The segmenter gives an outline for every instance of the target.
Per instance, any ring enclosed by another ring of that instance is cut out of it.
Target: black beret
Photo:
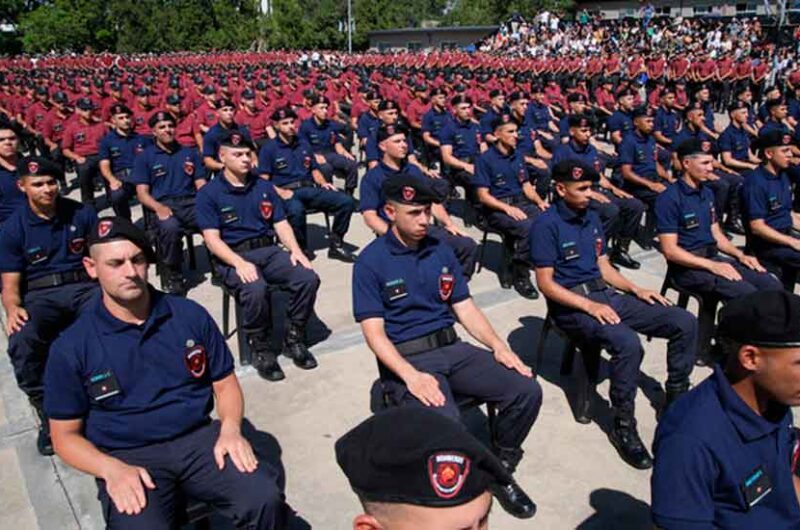
[[[429,409],[421,407],[396,407],[368,419],[340,438],[335,445],[337,462],[347,477],[354,492],[364,501],[408,504],[435,507],[458,506],[471,501],[484,493],[494,484],[505,485],[511,483],[513,479],[497,458],[457,422]]]
[[[123,114],[132,115],[131,109],[125,105],[120,103],[115,103],[110,106],[109,113],[112,117],[118,114]]]
[[[584,114],[572,114],[568,116],[568,127],[592,127],[593,125],[591,118]]]
[[[379,103],[378,108],[379,111],[393,110],[400,110],[396,102],[388,99],[384,99]]]
[[[259,80],[255,85],[255,89],[259,91],[265,91],[267,90],[267,86],[265,82],[263,80]]]
[[[513,103],[517,101],[525,99],[529,99],[528,95],[526,92],[519,90],[515,91],[514,91],[508,95],[508,99],[509,103]]]
[[[150,90],[146,87],[144,86],[140,86],[136,91],[135,95],[140,97],[149,96],[150,94]]]
[[[234,129],[230,129],[223,132],[218,141],[218,145],[222,147],[246,148],[254,149],[255,147],[245,134],[242,133],[242,131]]]
[[[401,125],[397,124],[381,124],[378,128],[376,132],[376,138],[379,143],[397,134],[408,135],[408,130]]]
[[[503,90],[498,89],[494,89],[489,92],[489,96],[491,100],[499,96],[503,96],[504,94]]]
[[[779,98],[775,99],[767,100],[763,103],[768,112],[769,111],[775,107],[777,106],[786,105],[786,101],[782,98]]]
[[[181,103],[182,99],[179,95],[175,94],[171,94],[173,95],[169,95],[166,99],[166,103],[170,105],[178,105]]]
[[[57,103],[67,103],[68,101],[68,97],[66,93],[62,91],[57,91],[53,96],[53,101]]]
[[[502,112],[504,113],[497,114],[492,120],[490,124],[492,131],[495,131],[500,127],[506,124],[512,122],[510,113]]]
[[[444,193],[434,185],[433,179],[405,173],[400,173],[391,176],[384,180],[382,187],[382,191],[387,200],[410,205],[427,205],[434,202],[438,203],[443,202],[446,197],[446,193]]]
[[[578,92],[571,92],[567,97],[567,102],[570,103],[579,102],[586,103],[586,97],[582,94]]]
[[[436,96],[445,96],[448,94],[447,93],[445,89],[441,87],[436,87],[431,91],[430,95],[431,97]]]
[[[316,94],[310,98],[310,105],[314,106],[317,105],[321,104],[325,104],[329,105],[330,103],[329,99],[326,96]]]
[[[368,90],[365,95],[365,99],[370,101],[374,100],[378,100],[382,99],[381,96],[378,91],[374,90]]]
[[[617,93],[617,98],[619,99],[627,96],[634,97],[636,96],[636,92],[629,88],[627,88],[622,90]]]
[[[121,91],[121,85],[117,82],[112,82],[111,84],[110,82],[109,89],[112,91]]]
[[[428,88],[424,83],[422,83],[414,86],[414,91],[417,92],[427,92]]]
[[[732,300],[724,306],[720,312],[718,328],[718,335],[745,344],[767,347],[800,347],[800,297],[783,290],[762,290]]]
[[[240,95],[242,99],[255,99],[255,94],[253,90],[248,88],[242,91]]]
[[[35,156],[31,156],[20,159],[16,167],[17,176],[21,178],[25,176],[51,176],[59,179],[63,174],[62,169],[58,165],[46,158]]]
[[[632,118],[634,119],[642,117],[654,117],[654,112],[650,107],[646,105],[642,105],[632,110]]]
[[[38,86],[35,91],[36,94],[39,95],[48,95],[48,91],[46,87],[42,86]]]
[[[450,104],[454,107],[461,104],[465,103],[471,105],[472,101],[470,97],[464,94],[458,94],[453,97]]]
[[[272,113],[271,118],[272,121],[276,122],[289,118],[297,119],[296,113],[289,107],[285,106],[277,109]]]
[[[157,263],[156,255],[144,230],[135,226],[131,221],[123,217],[106,216],[99,219],[87,237],[87,246],[90,247],[94,245],[119,240],[127,240],[133,243],[142,250],[150,263]]]
[[[709,86],[708,85],[704,83],[701,83],[695,86],[693,91],[695,94],[703,90],[708,89],[709,89]]]
[[[228,98],[219,98],[215,103],[216,109],[219,110],[226,107],[230,107],[235,108],[236,106],[232,100]]]
[[[748,104],[745,102],[741,100],[737,100],[735,101],[729,105],[727,109],[729,113],[732,112],[743,109],[749,109]]]
[[[785,130],[773,129],[766,132],[759,134],[756,144],[759,149],[765,149],[773,147],[779,147],[789,145],[791,145],[792,141],[791,135]]]
[[[713,154],[713,146],[711,141],[697,138],[691,138],[682,142],[677,146],[676,153],[678,158],[682,159],[686,157],[701,154]]]
[[[660,97],[664,97],[670,94],[675,95],[676,91],[674,86],[670,84],[670,85],[665,86],[662,90],[660,94]]]
[[[536,94],[543,93],[544,89],[542,85],[538,83],[535,83],[531,85],[531,92],[532,94]]]
[[[204,86],[202,90],[201,89],[202,94],[207,95],[215,94],[216,90],[214,86],[210,84],[208,84]]]
[[[176,122],[175,118],[168,112],[163,110],[159,110],[151,115],[148,121],[148,126],[153,129],[158,123],[162,121],[166,121],[170,122],[175,126]]]
[[[600,178],[599,173],[593,168],[576,159],[567,159],[556,164],[552,170],[552,179],[556,182],[575,182],[584,181],[599,182]]]
[[[281,88],[282,86],[282,81],[279,79],[281,78],[273,78],[271,82],[272,86],[277,88]]]
[[[90,98],[84,98],[77,99],[76,107],[81,110],[92,110],[96,108],[94,104]]]

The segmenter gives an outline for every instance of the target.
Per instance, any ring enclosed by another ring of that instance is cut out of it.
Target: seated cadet
[[[715,212],[712,192],[705,185],[708,176],[713,170],[713,156],[704,149],[704,140],[690,139],[678,145],[676,151],[683,175],[656,198],[655,215],[658,235],[662,252],[668,262],[671,276],[680,287],[702,295],[711,295],[724,301],[764,289],[781,289],[781,284],[761,266],[757,259],[742,252],[722,233]],[[729,255],[734,260],[721,257],[720,252]]]
[[[298,244],[284,212],[283,202],[278,196],[272,183],[261,178],[253,171],[251,157],[252,146],[237,139],[237,132],[229,131],[219,139],[219,157],[226,168],[198,193],[196,208],[198,223],[207,246],[216,259],[215,267],[226,286],[233,291],[242,311],[240,324],[245,332],[254,357],[253,363],[260,376],[271,381],[282,380],[284,376],[271,345],[272,320],[269,297],[268,284],[275,284],[287,288],[292,294],[287,310],[287,329],[282,353],[304,370],[317,367],[315,359],[303,343],[306,325],[312,313],[320,281]],[[289,252],[276,245],[276,236],[279,241]]]
[[[618,153],[623,139],[629,134],[634,132],[633,118],[634,104],[636,94],[630,88],[620,91],[617,95],[617,110],[613,112],[607,121],[607,128],[610,134],[611,141],[617,148]]]
[[[43,412],[43,378],[49,343],[79,314],[96,290],[96,286],[83,269],[81,261],[84,254],[86,238],[96,219],[95,209],[59,196],[57,179],[60,168],[45,158],[33,157],[20,160],[17,167],[18,185],[26,200],[4,223],[0,232],[0,275],[2,279],[2,303],[6,313],[5,330],[9,338],[8,351],[19,388],[27,395],[41,421],[37,443],[38,451],[44,455],[53,455],[47,421]]]
[[[49,416],[56,453],[67,464],[94,477],[108,529],[177,529],[184,495],[210,504],[241,527],[266,530],[282,528],[284,502],[276,469],[258,458],[241,432],[243,398],[229,349],[213,318],[197,303],[154,290],[147,282],[148,264],[157,260],[144,232],[122,217],[102,217],[88,236],[89,257],[83,258],[86,272],[100,283],[102,296],[96,296],[75,323],[52,344],[45,377],[45,409]],[[209,415],[215,403],[219,420],[213,422]]]
[[[359,115],[356,125],[357,136],[359,140],[359,144],[362,149],[365,147],[367,140],[377,129],[381,122],[378,116],[378,108],[382,98],[377,90],[369,90],[365,93],[364,100],[368,106],[367,110]]]
[[[494,143],[494,139],[492,125],[494,118],[505,113],[509,112],[506,102],[505,93],[500,89],[493,89],[489,92],[490,106],[480,118],[480,132],[484,141],[488,144]]]
[[[94,116],[95,104],[91,99],[84,97],[77,100],[75,104],[75,116],[66,122],[62,140],[62,155],[74,163],[80,189],[81,202],[94,208],[95,204],[94,194],[96,177],[98,172],[98,159],[100,141],[106,133],[105,124],[96,121]]]
[[[377,132],[378,145],[384,155],[379,164],[365,173],[360,186],[360,208],[365,224],[378,236],[382,236],[390,229],[391,223],[384,209],[386,199],[382,192],[382,185],[386,178],[399,174],[408,174],[426,178],[418,168],[408,163],[406,158],[408,133],[401,127],[393,125],[382,125]],[[432,215],[441,225],[433,224],[428,227],[428,235],[437,239],[450,246],[460,263],[465,277],[469,280],[474,273],[477,256],[477,245],[473,240],[455,225],[442,204],[432,204]],[[448,190],[443,195],[448,196],[449,186],[443,180],[435,180],[430,184],[436,186],[441,184]]]
[[[382,124],[387,125],[395,125],[399,123],[399,108],[396,102],[389,100],[381,100],[378,114],[379,120],[378,127]],[[365,153],[369,169],[375,167],[381,158],[381,153],[378,147],[377,136],[377,127],[367,139],[365,146]],[[438,171],[425,167],[419,160],[416,155],[415,147],[409,133],[407,138],[408,150],[408,162],[416,166],[427,176],[435,178],[439,177]]]
[[[757,258],[769,268],[771,265],[792,272],[784,281],[784,286],[793,292],[796,273],[800,267],[800,238],[794,236],[791,230],[800,228],[800,218],[792,209],[792,193],[791,184],[786,171],[790,165],[792,157],[791,138],[777,130],[760,135],[757,141],[763,162],[758,168],[747,173],[742,190],[742,211],[748,233],[748,244]]]
[[[299,128],[298,139],[309,146],[320,170],[328,182],[332,182],[333,175],[338,172],[342,174],[345,181],[345,192],[351,197],[358,184],[358,164],[351,153],[349,153],[343,145],[339,136],[343,125],[327,118],[330,101],[325,96],[315,95],[311,101],[311,107],[312,117],[302,122]]]
[[[151,141],[132,131],[131,110],[123,104],[114,104],[109,109],[109,118],[113,128],[100,142],[99,161],[99,170],[105,182],[107,200],[112,207],[115,215],[131,219],[131,214],[129,199],[135,195],[135,189],[129,178],[136,158]]]
[[[721,225],[726,232],[743,235],[744,231],[740,217],[740,207],[739,202],[740,190],[743,180],[742,176],[735,170],[729,168],[717,160],[718,151],[715,138],[707,133],[704,124],[704,117],[703,104],[699,102],[694,102],[685,109],[686,119],[682,129],[674,139],[676,146],[690,139],[696,139],[704,141],[713,157],[712,162],[714,170],[706,184],[714,194],[716,215],[722,221],[727,213],[727,217]],[[672,152],[673,166],[679,169],[680,165],[674,152]]]
[[[328,257],[352,264],[356,257],[344,246],[343,239],[349,228],[351,217],[356,207],[354,199],[348,195],[336,189],[334,185],[326,181],[319,168],[308,145],[297,138],[296,115],[289,107],[276,109],[272,115],[273,123],[277,136],[263,145],[258,156],[258,172],[262,177],[272,181],[276,192],[285,202],[287,218],[294,230],[294,235],[300,246],[307,255],[312,255],[307,245],[307,233],[306,210],[313,208],[333,215],[334,219],[329,241]]]
[[[549,315],[557,326],[580,344],[593,343],[607,350],[611,356],[610,401],[615,413],[614,426],[609,436],[611,441],[623,459],[635,468],[646,469],[652,466],[652,459],[639,436],[636,425],[634,405],[643,351],[637,332],[668,339],[667,354],[668,376],[666,386],[668,404],[689,389],[689,375],[694,367],[697,330],[697,320],[685,310],[671,306],[667,300],[656,292],[639,287],[621,275],[610,263],[606,251],[602,227],[596,214],[588,210],[592,183],[599,181],[599,176],[592,168],[574,160],[559,163],[552,170],[558,196],[555,206],[537,218],[530,232],[531,258],[535,266],[537,282],[547,299]]]
[[[681,125],[681,119],[680,115],[675,109],[676,94],[674,86],[670,85],[662,90],[660,94],[660,104],[656,112],[654,122],[654,130],[653,134],[660,145],[671,151],[677,147],[674,140]]]
[[[439,160],[441,149],[440,135],[445,126],[453,117],[447,109],[447,94],[444,88],[438,87],[431,90],[430,97],[430,107],[427,112],[423,115],[421,125],[422,138],[425,148],[433,155],[428,157],[428,160],[434,159]]]
[[[16,132],[11,123],[0,116],[0,227],[15,210],[26,203],[26,198],[17,185],[17,165],[19,157],[19,140]]]
[[[721,154],[721,162],[727,167],[737,171],[744,171],[757,168],[760,162],[751,149],[750,135],[746,128],[749,117],[749,107],[744,101],[738,100],[728,106],[730,123],[720,136],[718,143],[718,147]]]
[[[535,299],[540,295],[530,279],[528,236],[531,225],[536,216],[549,207],[547,201],[541,198],[531,183],[523,158],[520,153],[516,150],[518,127],[508,114],[503,114],[496,119],[493,125],[495,143],[478,158],[473,183],[478,199],[484,208],[488,225],[502,233],[512,254],[512,282],[516,291],[525,298]],[[501,284],[505,285],[507,278],[501,272]]]
[[[368,419],[341,437],[335,444],[337,462],[346,476],[364,511],[353,520],[353,530],[417,530],[424,529],[447,530],[488,530],[493,491],[514,479],[488,450],[460,424],[430,410],[416,407],[396,407]]]
[[[210,127],[203,137],[202,153],[203,157],[203,162],[207,170],[213,174],[224,169],[222,164],[217,157],[220,139],[227,131],[231,130],[238,131],[246,142],[253,143],[248,130],[246,126],[239,125],[235,121],[236,105],[231,99],[225,98],[220,98],[216,103],[216,110],[218,118],[217,123]]]
[[[154,223],[158,245],[159,261],[167,267],[161,273],[163,289],[172,294],[184,294],[185,288],[182,273],[182,240],[184,232],[197,230],[195,211],[195,192],[206,183],[206,172],[197,150],[193,148],[180,146],[175,140],[175,119],[169,112],[159,111],[152,115],[148,123],[153,135],[154,140],[135,160],[130,180],[136,187],[137,198],[143,207],[146,223]],[[154,213],[156,218],[149,219]]]
[[[497,335],[471,297],[459,264],[450,248],[427,235],[430,218],[430,204],[445,199],[431,185],[431,181],[408,175],[397,175],[386,179],[382,188],[387,201],[385,210],[393,225],[387,233],[369,244],[360,255],[353,272],[353,311],[368,344],[378,359],[381,384],[388,400],[395,405],[428,407],[454,419],[460,418],[455,396],[473,397],[498,404],[495,449],[505,468],[512,474],[522,456],[522,445],[537,417],[542,401],[541,389],[530,370]],[[515,517],[528,518],[534,515],[536,507],[518,485],[511,482],[496,492],[502,507]],[[492,350],[488,351],[459,340],[453,326],[456,320],[478,341]]]
[[[475,171],[474,164],[480,152],[482,140],[479,125],[473,120],[472,101],[467,95],[457,95],[450,101],[455,115],[446,122],[439,135],[444,174],[453,186],[462,186],[470,194],[472,189],[471,182]]]
[[[763,529],[795,529],[800,527],[800,510],[797,499],[800,492],[800,472],[797,428],[793,426],[792,407],[800,406],[800,379],[796,368],[800,361],[800,297],[781,291],[760,291],[732,301],[721,310],[718,331],[721,366],[716,366],[713,374],[682,398],[660,420],[654,440],[655,466],[651,481],[653,522],[662,530]]]
[[[598,171],[600,178],[598,185],[592,189],[592,195],[589,208],[597,213],[603,224],[606,241],[613,238],[613,246],[610,253],[610,260],[616,265],[637,270],[642,265],[630,256],[629,251],[630,243],[638,233],[645,207],[643,203],[607,179],[603,174],[603,165],[597,149],[591,142],[593,131],[591,119],[584,115],[569,115],[569,141],[557,147],[553,155],[552,164],[555,165],[565,160],[578,160]]]

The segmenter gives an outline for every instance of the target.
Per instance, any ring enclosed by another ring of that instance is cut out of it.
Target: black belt
[[[522,201],[520,196],[507,196],[509,197],[497,198],[497,200],[505,204],[509,205],[513,205],[517,204]]]
[[[573,292],[584,296],[588,296],[592,292],[600,291],[604,290],[608,288],[608,284],[604,280],[600,279],[590,280],[590,281],[579,284],[568,289]]]
[[[718,254],[718,250],[716,245],[709,245],[688,251],[692,254],[699,257],[706,258],[713,258]]]
[[[85,270],[77,270],[61,273],[55,273],[35,278],[27,281],[26,290],[29,291],[46,288],[56,287],[61,285],[89,281],[90,279]]]
[[[274,245],[275,241],[274,236],[263,236],[246,240],[235,245],[231,245],[232,250],[235,252],[243,252],[260,248]]]
[[[395,345],[397,351],[403,355],[410,355],[436,349],[447,346],[454,343],[458,338],[454,328],[452,326],[438,330],[428,335],[400,343]]]
[[[278,186],[278,187],[289,190],[294,190],[307,187],[313,187],[316,185],[312,182],[307,180],[303,180],[299,181],[296,181],[283,185]]]

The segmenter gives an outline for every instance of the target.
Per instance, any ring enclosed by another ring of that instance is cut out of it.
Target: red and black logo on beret
[[[236,146],[240,144],[242,140],[242,136],[238,134],[232,134],[230,137],[230,141],[231,145]]]
[[[785,145],[787,145],[791,143],[791,137],[788,135],[784,135],[782,138],[782,143]]]
[[[103,219],[98,224],[97,231],[98,237],[103,238],[107,236],[110,232],[113,226],[113,221],[109,219]]]
[[[28,173],[31,175],[37,175],[40,167],[38,162],[34,161],[30,161],[27,166]]]
[[[707,153],[711,151],[711,143],[708,141],[702,141],[701,144],[701,150],[705,153]]]
[[[571,177],[572,175],[573,180],[579,180],[583,177],[584,173],[583,168],[578,166],[572,168]]]
[[[207,355],[204,346],[199,344],[195,345],[189,340],[184,356],[184,361],[186,366],[190,373],[195,378],[201,378],[205,373],[207,365]]]
[[[412,201],[415,197],[416,192],[414,188],[410,186],[404,186],[402,189],[402,195],[404,200],[407,201]]]
[[[431,484],[436,495],[443,499],[451,499],[458,495],[466,481],[469,474],[471,461],[468,457],[460,453],[452,452],[437,452],[429,457],[428,462],[428,473]]]

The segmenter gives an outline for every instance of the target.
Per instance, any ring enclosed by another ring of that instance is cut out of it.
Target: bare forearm
[[[502,341],[493,328],[483,313],[475,304],[473,300],[470,298],[454,305],[453,308],[458,320],[470,335],[482,344],[494,351],[501,349],[504,345]]]
[[[101,451],[82,435],[78,433],[69,433],[57,434],[54,429],[53,434],[54,450],[65,463],[74,468],[98,478],[106,477],[106,472],[117,460]]]
[[[361,323],[362,330],[368,345],[381,363],[393,373],[404,381],[417,371],[397,350],[394,345],[388,338],[385,333],[382,322],[374,322],[370,319]]]
[[[298,253],[302,252],[298,244],[291,226],[287,221],[280,221],[282,222],[276,223],[274,227],[276,234],[283,245],[292,253]]]

